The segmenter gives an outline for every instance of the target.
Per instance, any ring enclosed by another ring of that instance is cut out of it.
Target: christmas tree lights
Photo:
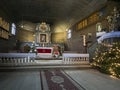
[[[112,47],[110,48],[106,48],[106,50],[104,46],[98,47],[95,54],[96,54],[94,58],[93,57],[94,60],[92,64],[92,66],[99,68],[99,70],[108,74],[112,74],[110,75],[120,78],[120,43],[114,43]]]

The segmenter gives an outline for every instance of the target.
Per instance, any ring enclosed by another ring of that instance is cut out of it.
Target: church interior
[[[120,0],[58,0],[8,0],[2,0],[0,3],[0,90],[62,90],[102,90],[100,89],[109,90],[120,90],[120,28]]]

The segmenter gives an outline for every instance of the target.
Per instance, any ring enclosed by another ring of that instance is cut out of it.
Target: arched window
[[[72,31],[69,29],[67,32],[67,38],[70,39],[72,34]]]
[[[12,23],[11,28],[11,34],[14,35],[16,34],[16,27],[15,23]]]

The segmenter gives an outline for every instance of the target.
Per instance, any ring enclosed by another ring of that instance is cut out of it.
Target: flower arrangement
[[[59,49],[57,45],[54,45],[53,48],[53,56],[55,57],[59,57],[60,55]]]

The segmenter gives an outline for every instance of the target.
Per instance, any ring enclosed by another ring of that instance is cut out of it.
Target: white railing
[[[24,63],[29,63],[34,62],[34,59],[36,55],[35,53],[0,53],[0,64],[16,64],[14,65]]]
[[[6,64],[11,65],[16,65],[27,64],[31,63],[30,64],[34,62],[35,62],[36,54],[34,53],[0,53],[0,65],[5,65],[3,64],[8,65]],[[63,53],[63,59],[61,64],[80,64],[85,63],[83,64],[89,63],[89,54],[85,54],[75,53]]]
[[[83,63],[81,64],[85,63],[83,64],[89,63],[89,54],[85,54],[75,53],[63,53],[63,64],[80,64]]]

